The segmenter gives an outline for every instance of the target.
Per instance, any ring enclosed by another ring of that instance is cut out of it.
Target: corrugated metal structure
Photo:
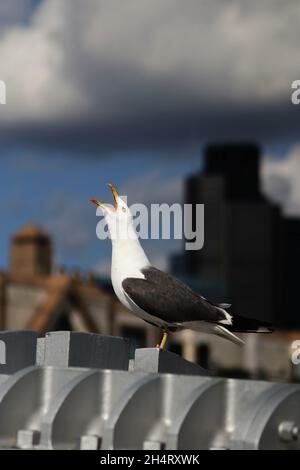
[[[300,385],[211,377],[197,365],[190,363],[171,353],[154,348],[137,350],[134,362],[129,360],[129,348],[126,339],[85,333],[63,332],[48,333],[45,338],[38,339],[34,331],[0,332],[0,448],[43,449],[167,449],[300,449],[300,441],[298,429],[300,422]]]

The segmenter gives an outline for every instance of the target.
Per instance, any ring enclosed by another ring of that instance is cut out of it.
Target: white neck
[[[127,277],[135,277],[139,274],[140,270],[149,265],[151,265],[141,245],[133,228],[131,233],[129,237],[125,239],[116,238],[112,238],[112,267],[111,265],[112,274],[118,274],[124,278]]]

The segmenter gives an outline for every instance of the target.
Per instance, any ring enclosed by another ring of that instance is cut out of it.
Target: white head
[[[127,239],[136,238],[136,233],[133,226],[133,218],[129,208],[122,198],[120,197],[116,188],[111,182],[108,186],[111,190],[113,195],[114,201],[114,206],[107,205],[96,199],[91,199],[91,201],[102,209],[104,216],[109,228],[110,234],[112,240],[117,239]]]

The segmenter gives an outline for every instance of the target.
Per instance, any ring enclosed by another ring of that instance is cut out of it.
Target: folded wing
[[[180,324],[185,322],[202,321],[216,323],[226,319],[223,311],[170,275],[150,266],[142,271],[146,279],[134,278],[127,278],[123,280],[122,285],[124,291],[129,298],[144,311],[160,319],[169,324],[174,323]]]

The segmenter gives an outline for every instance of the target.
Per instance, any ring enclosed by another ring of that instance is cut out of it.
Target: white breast
[[[112,253],[111,276],[112,284],[115,292],[118,298],[127,308],[132,309],[132,308],[129,304],[122,287],[122,283],[124,279],[129,277],[144,278],[144,274],[140,271],[151,264],[148,259],[138,240],[137,239],[131,240],[132,239],[120,240],[117,239],[112,241]]]
[[[122,284],[123,280],[129,277],[145,279],[142,269],[151,265],[145,253],[138,240],[135,240],[113,240],[112,247],[112,255],[111,278],[114,291],[116,295],[122,304],[136,315],[144,320],[162,327],[166,326],[164,322],[148,313],[143,310],[130,299],[123,290]]]

